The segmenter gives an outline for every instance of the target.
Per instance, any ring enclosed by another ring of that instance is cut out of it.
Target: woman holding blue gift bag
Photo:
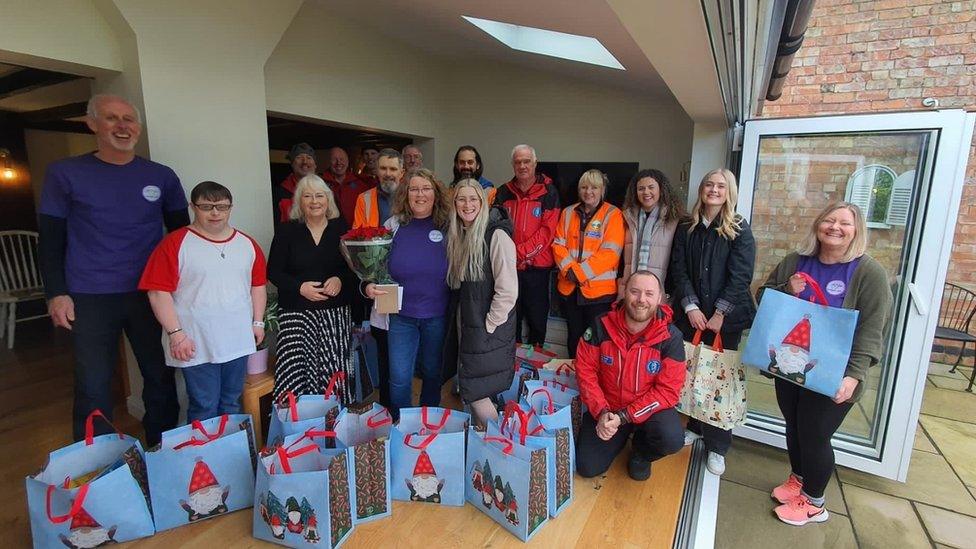
[[[699,185],[698,196],[689,220],[679,224],[674,237],[668,281],[673,285],[674,323],[681,331],[686,342],[694,340],[696,331],[701,331],[703,344],[712,345],[716,335],[720,335],[724,349],[736,351],[743,331],[751,325],[756,308],[749,290],[755,264],[755,243],[749,224],[735,212],[738,196],[735,176],[728,169],[716,169],[707,173]],[[690,418],[685,436],[686,446],[701,435],[708,451],[707,467],[712,474],[721,475],[725,469],[725,456],[733,440],[731,431]]]
[[[780,262],[759,290],[759,299],[766,288],[782,291],[803,299],[810,299],[817,288],[810,281],[823,289],[828,306],[857,310],[858,316],[850,356],[840,388],[833,399],[781,378],[775,378],[775,389],[778,403],[786,424],[786,440],[792,472],[788,479],[772,491],[772,497],[782,504],[775,509],[777,518],[794,526],[828,519],[823,493],[835,466],[831,438],[861,394],[868,368],[879,362],[883,351],[884,337],[891,319],[893,299],[885,269],[867,254],[867,229],[864,216],[858,206],[842,201],[829,206],[818,215],[798,252],[789,255]],[[809,322],[801,321],[786,337],[783,344],[799,348],[799,355],[809,354]],[[781,371],[790,371],[787,358],[776,355]]]

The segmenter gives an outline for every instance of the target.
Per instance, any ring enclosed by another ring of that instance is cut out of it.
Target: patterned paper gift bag
[[[828,306],[825,296],[816,281],[804,273],[797,273],[802,275],[819,303],[809,302],[772,289],[765,289],[741,359],[745,365],[762,370],[788,381],[832,398],[840,387],[849,360],[859,311]]]
[[[221,415],[204,421],[194,421],[190,424],[163,433],[160,447],[146,455],[156,530],[160,531],[184,525],[248,507],[253,504],[254,476],[256,453],[250,414]]]
[[[464,506],[464,476],[465,434],[470,423],[470,415],[454,410],[432,407],[402,409],[399,422],[391,429],[391,469],[392,495],[394,499],[460,506]]]
[[[549,519],[547,490],[548,478],[546,452],[543,447],[528,440],[525,445],[516,444],[504,436],[485,435],[473,429],[468,432],[468,446],[465,493],[467,501],[521,540],[526,541],[532,538]]]
[[[695,360],[686,362],[687,370],[685,380],[676,409],[689,416],[722,429],[729,430],[743,423],[745,419],[747,403],[745,373],[740,358],[739,352],[723,349],[721,335],[717,333],[711,347],[701,344],[702,331],[697,331],[692,342]]]
[[[349,448],[353,495],[354,522],[358,524],[389,516],[392,511],[390,446],[391,416],[385,407],[375,403],[368,407],[350,407],[339,413],[335,427],[337,438],[342,445]]]
[[[287,438],[268,455],[259,459],[253,506],[252,535],[257,538],[289,547],[338,547],[349,537],[354,526],[352,516],[348,456],[345,449],[324,449],[302,436]]]
[[[316,425],[318,419],[325,418],[330,428],[334,423],[340,410],[340,401],[334,392],[338,381],[345,378],[345,371],[339,371],[332,375],[328,383],[324,395],[303,395],[296,398],[294,394],[290,392],[283,393],[272,410],[267,439],[267,446],[272,447],[280,444],[286,436],[302,433]]]
[[[152,514],[144,453],[139,440],[121,433],[95,436],[93,422],[96,417],[105,417],[96,409],[87,418],[85,439],[50,453],[45,469],[26,478],[26,489],[33,544],[35,548],[70,547],[74,548],[95,547],[111,543],[122,542],[153,535],[155,531]]]

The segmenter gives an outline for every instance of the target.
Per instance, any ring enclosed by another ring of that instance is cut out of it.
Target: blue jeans
[[[188,421],[203,420],[225,414],[235,414],[240,412],[240,399],[243,389],[247,359],[246,355],[222,364],[206,363],[182,369],[188,396],[188,406],[187,417]]]
[[[444,316],[424,319],[419,319],[393,314],[390,318],[388,335],[390,374],[390,386],[391,414],[398,420],[400,408],[412,407],[412,382],[415,364],[419,353],[422,378],[422,388],[420,398],[420,406],[440,406],[442,378],[442,356],[446,325]]]

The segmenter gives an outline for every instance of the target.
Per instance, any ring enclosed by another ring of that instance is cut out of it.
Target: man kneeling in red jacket
[[[635,480],[647,480],[651,473],[651,462],[679,451],[683,445],[683,428],[674,406],[678,401],[686,370],[683,340],[680,331],[671,324],[672,312],[670,306],[661,304],[663,291],[659,278],[648,270],[634,272],[628,280],[623,298],[608,312],[598,317],[582,337],[577,351],[576,370],[581,396],[591,413],[584,415],[577,443],[576,469],[582,477],[592,477],[603,474],[625,446],[629,437],[633,433],[632,451],[628,463],[628,474]]]

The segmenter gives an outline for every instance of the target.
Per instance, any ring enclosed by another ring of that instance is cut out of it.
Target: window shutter
[[[916,175],[916,170],[911,170],[903,173],[896,178],[893,183],[887,215],[886,223],[890,225],[897,225],[902,226],[906,225],[910,211],[911,201]]]
[[[880,167],[871,165],[856,170],[849,178],[847,187],[845,200],[858,206],[866,217],[870,218],[870,209],[872,197],[872,192],[877,172]]]

